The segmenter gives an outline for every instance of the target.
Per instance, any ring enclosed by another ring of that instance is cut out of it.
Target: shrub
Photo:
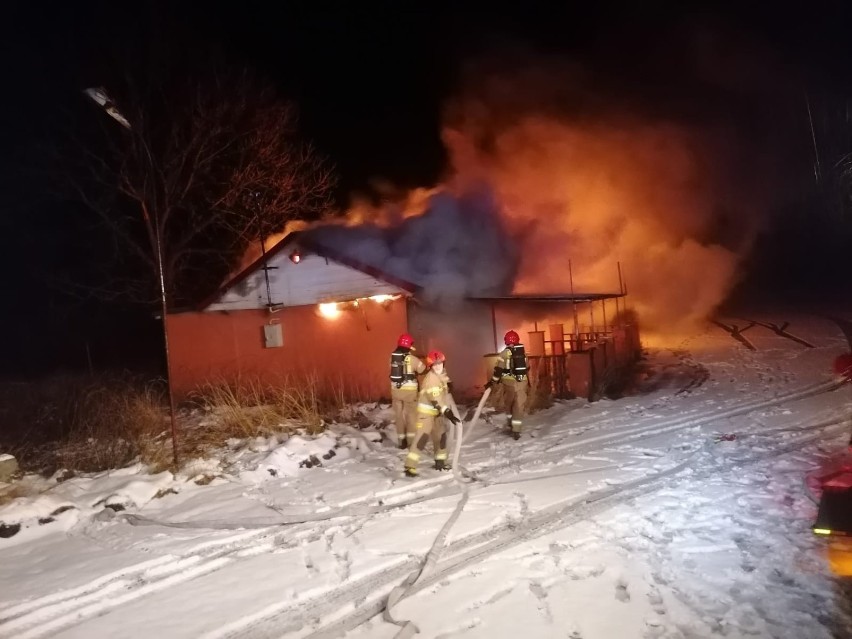
[[[90,472],[123,466],[138,457],[156,466],[163,466],[170,451],[164,452],[164,447],[152,444],[167,427],[167,413],[164,409],[164,386],[161,380],[145,384],[129,374],[114,374],[95,377],[78,375],[59,375],[36,382],[3,384],[2,389],[3,420],[9,427],[3,434],[2,447],[16,456],[23,469],[49,474],[61,467]]]

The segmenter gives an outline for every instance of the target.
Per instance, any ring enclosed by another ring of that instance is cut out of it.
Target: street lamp
[[[161,238],[156,209],[149,214],[147,203],[143,200],[141,204],[143,219],[149,234],[154,240],[153,248],[155,253],[161,305],[163,334],[166,360],[166,381],[170,407],[171,436],[173,448],[173,461],[176,470],[179,462],[177,442],[176,409],[171,382],[172,378],[167,317],[167,299],[164,275]],[[85,89],[84,94],[95,102],[126,129],[132,132],[132,127],[130,123],[121,113],[102,87]]]

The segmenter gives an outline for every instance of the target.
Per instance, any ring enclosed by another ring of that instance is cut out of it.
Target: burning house
[[[170,358],[173,386],[182,395],[205,383],[260,378],[270,383],[311,379],[319,389],[365,399],[377,399],[388,395],[388,357],[400,333],[411,332],[421,353],[438,348],[448,355],[448,369],[458,393],[475,393],[489,377],[491,362],[487,356],[501,347],[503,333],[511,328],[519,332],[527,347],[533,381],[549,384],[555,396],[592,396],[607,370],[632,360],[639,350],[638,327],[626,320],[625,292],[554,295],[517,295],[490,293],[485,289],[463,290],[443,273],[437,291],[455,291],[452,297],[437,295],[434,281],[413,282],[372,264],[387,263],[373,258],[370,265],[322,242],[309,231],[291,233],[223,284],[217,293],[195,309],[169,315]],[[462,272],[471,265],[459,264]]]

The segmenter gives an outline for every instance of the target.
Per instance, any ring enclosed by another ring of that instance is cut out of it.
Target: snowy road
[[[837,587],[809,530],[814,511],[803,478],[848,440],[852,393],[830,377],[830,361],[845,348],[843,337],[828,321],[797,317],[788,328],[813,349],[759,325],[748,331],[752,351],[715,326],[672,347],[653,350],[649,394],[614,401],[561,403],[528,419],[529,436],[516,443],[490,425],[481,423],[463,449],[463,465],[474,478],[468,500],[436,565],[395,609],[397,617],[417,622],[423,637],[489,636],[639,637],[765,636],[830,637],[852,631],[847,601],[833,601]],[[0,637],[317,637],[349,633],[354,637],[393,637],[398,628],[377,618],[391,589],[419,567],[434,538],[459,501],[460,489],[449,475],[426,470],[417,482],[400,478],[401,452],[376,443],[335,464],[251,483],[245,476],[204,487],[193,486],[129,510],[140,519],[94,517],[82,508],[57,516],[63,529],[24,539],[0,540],[0,579],[15,586],[0,601]],[[717,433],[735,433],[734,441],[715,442]]]

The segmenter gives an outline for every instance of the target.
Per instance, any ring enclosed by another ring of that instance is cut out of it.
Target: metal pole
[[[616,308],[615,313],[615,317],[616,321],[623,323],[623,318],[619,312],[619,297],[615,297],[615,304]],[[619,279],[619,286],[621,286],[620,263],[621,262],[617,262]]]
[[[167,314],[167,298],[164,277],[161,236],[155,213],[153,223],[147,212],[147,207],[143,202],[143,214],[147,223],[153,227],[155,242],[156,259],[161,300],[163,334],[166,359],[166,380],[170,409],[171,436],[173,448],[173,461],[175,469],[179,468],[179,460],[175,402],[172,387],[172,375]]]
[[[573,328],[574,340],[572,351],[573,351],[577,345],[578,341],[578,322],[576,306],[576,301],[574,297],[574,291],[572,269],[572,263],[569,258],[568,263],[569,275],[570,291],[572,298],[572,309],[574,329]]]
[[[597,342],[595,331],[595,322],[593,309],[594,307],[594,301],[590,299],[589,303],[590,319],[590,334]]]
[[[143,200],[142,205],[143,218],[149,232],[149,239],[153,237],[161,301],[164,344],[166,359],[166,381],[170,407],[171,434],[173,449],[173,460],[176,471],[179,460],[177,442],[176,411],[171,382],[172,377],[168,333],[167,314],[167,300],[164,276],[161,236],[158,222],[155,211],[153,223],[146,204]],[[109,115],[118,121],[124,128],[133,131],[129,121],[122,115],[118,111],[105,94],[100,90],[88,89],[84,93],[105,109]],[[150,157],[150,150],[146,145],[145,149],[149,157],[149,161],[153,162]]]
[[[268,303],[268,307],[272,308],[271,294],[271,290],[268,269],[268,265],[266,261],[265,240],[263,229],[263,222],[261,218],[261,212],[259,198],[260,193],[254,193],[257,210],[257,216],[262,258],[262,268],[264,273]]]

